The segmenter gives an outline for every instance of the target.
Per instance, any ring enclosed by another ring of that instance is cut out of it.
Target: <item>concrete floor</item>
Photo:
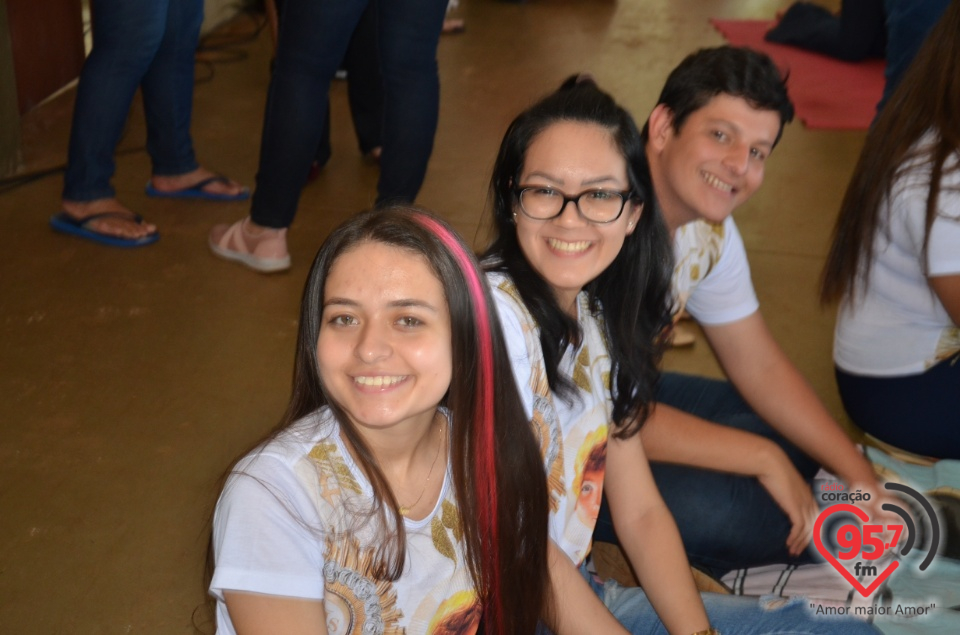
[[[59,174],[0,194],[0,217],[7,242],[0,258],[0,633],[190,633],[204,625],[202,575],[207,521],[217,494],[217,480],[229,463],[279,419],[288,396],[301,286],[316,248],[334,224],[372,203],[377,173],[358,156],[348,121],[343,84],[334,87],[334,158],[316,183],[307,188],[290,235],[294,266],[289,273],[267,277],[214,258],[204,244],[211,225],[241,217],[248,205],[152,200],[142,194],[150,163],[140,147],[144,138],[142,113],[136,105],[123,146],[135,150],[119,158],[115,184],[121,200],[160,226],[163,239],[155,246],[131,251],[111,249],[50,232],[47,218],[58,209],[61,180]],[[575,71],[589,70],[643,121],[668,71],[690,50],[723,42],[707,18],[767,18],[789,0],[537,0],[525,5],[469,0],[458,11],[467,20],[466,34],[443,37],[439,50],[443,101],[435,151],[419,203],[442,213],[481,248],[484,242],[486,183],[499,140],[513,115]],[[750,254],[761,306],[776,336],[838,418],[842,416],[830,362],[833,315],[818,308],[814,293],[833,218],[865,134],[809,131],[794,123],[771,158],[764,187],[736,216]],[[203,164],[253,185],[271,47],[266,31],[241,49],[249,56],[240,62],[215,64],[213,79],[195,87],[194,142]],[[72,97],[70,92],[24,117],[24,169],[35,170],[64,162]],[[667,367],[716,375],[720,372],[700,336],[694,347],[669,353]],[[230,28],[250,32],[254,24],[244,17]]]

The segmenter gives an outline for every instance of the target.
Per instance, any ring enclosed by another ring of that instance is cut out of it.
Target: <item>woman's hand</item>
[[[783,451],[772,443],[770,448],[761,461],[761,469],[756,475],[758,480],[788,517],[791,523],[791,530],[786,541],[789,552],[792,556],[797,556],[807,548],[812,537],[812,529],[819,510],[812,493],[810,484],[804,480]]]

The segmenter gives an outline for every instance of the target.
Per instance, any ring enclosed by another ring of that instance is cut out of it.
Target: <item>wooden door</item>
[[[81,6],[81,0],[6,0],[7,11],[19,110],[21,114],[29,110],[78,76],[85,58]]]

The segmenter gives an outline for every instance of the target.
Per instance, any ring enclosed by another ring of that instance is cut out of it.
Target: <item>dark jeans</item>
[[[66,200],[85,201],[113,197],[115,193],[110,183],[115,169],[114,153],[123,131],[134,95],[139,86],[142,90],[147,130],[147,149],[152,161],[153,175],[176,175],[197,169],[190,133],[194,78],[194,58],[203,16],[203,0],[93,0],[93,48],[81,72],[74,110],[63,195]]]
[[[873,57],[884,58],[886,46],[886,34],[884,0],[843,0],[839,16],[818,3],[798,2],[789,7],[778,24],[766,34],[765,39],[772,42],[794,46],[846,61],[854,62]]]
[[[933,366],[922,374],[898,377],[868,377],[849,374],[836,367],[836,377],[844,407],[851,419],[858,427],[882,441],[911,452],[937,458],[960,459],[960,354]]]
[[[927,36],[949,4],[951,0],[884,0],[886,10],[887,38],[887,48],[884,92],[877,108],[878,113],[892,94]]]
[[[651,462],[652,472],[661,494],[676,521],[691,564],[719,578],[731,569],[775,563],[812,562],[811,556],[805,553],[798,557],[790,556],[785,544],[791,526],[788,518],[762,486],[757,479],[691,467]],[[716,423],[751,432],[773,440],[782,448],[805,479],[811,480],[820,468],[814,461],[784,439],[754,413],[729,382],[675,373],[663,373],[656,398],[659,402]],[[607,501],[604,497],[594,535],[595,540],[617,543]]]
[[[297,204],[321,138],[323,125],[327,118],[329,86],[369,0],[284,0],[280,23],[276,63],[268,93],[256,186],[251,212],[254,223],[275,228],[289,227],[295,215]],[[393,0],[378,2],[378,37],[384,92],[383,147],[377,202],[399,201],[412,202],[420,188],[432,150],[439,109],[439,81],[436,52],[446,4],[443,0]]]
[[[370,0],[353,33],[340,67],[347,72],[348,82],[347,86],[349,105],[360,153],[366,155],[376,148],[382,146],[383,110],[383,85],[378,47],[377,14],[379,0]],[[330,139],[330,115],[328,107],[324,126],[314,161],[322,167],[328,162],[332,154]],[[279,1],[275,3],[278,11],[282,16],[283,2]]]

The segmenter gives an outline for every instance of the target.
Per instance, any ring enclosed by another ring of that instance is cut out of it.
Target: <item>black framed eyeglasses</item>
[[[560,216],[568,203],[573,202],[580,215],[588,221],[599,224],[611,223],[619,218],[632,192],[626,191],[609,190],[600,188],[586,190],[570,197],[555,188],[540,186],[530,186],[516,188],[521,211],[527,217],[536,220],[548,220]]]

